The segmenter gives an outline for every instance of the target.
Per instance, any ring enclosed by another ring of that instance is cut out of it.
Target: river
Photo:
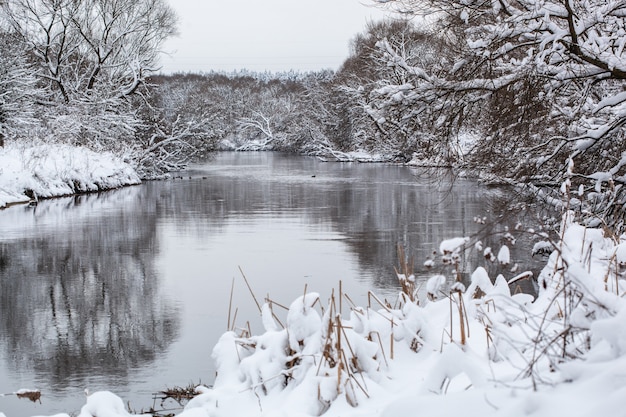
[[[85,391],[109,390],[121,396],[135,412],[159,406],[151,394],[168,387],[211,382],[215,373],[210,354],[216,339],[227,329],[229,313],[236,326],[260,331],[257,307],[243,279],[243,273],[260,303],[267,297],[285,305],[306,290],[319,292],[325,300],[341,280],[343,291],[359,304],[365,304],[370,290],[391,301],[399,289],[393,268],[397,263],[397,245],[401,244],[414,259],[417,278],[423,280],[434,273],[449,273],[437,266],[431,271],[422,266],[445,238],[489,234],[479,218],[508,220],[494,228],[501,232],[516,225],[517,217],[507,210],[513,197],[511,189],[487,187],[470,180],[452,179],[449,172],[380,164],[324,163],[312,158],[270,153],[220,153],[212,161],[192,166],[177,179],[151,182],[110,192],[42,201],[36,208],[17,206],[0,212],[0,394],[24,388],[42,391],[41,404],[10,396],[0,397],[0,409],[7,417],[77,412],[85,401]],[[521,240],[510,248],[512,261],[536,269],[541,265],[530,260],[529,243]],[[482,256],[467,256],[462,265],[465,272],[485,262]],[[489,235],[483,242],[497,249],[503,242],[501,235]],[[489,264],[490,272],[512,277],[511,269]],[[228,302],[234,284],[233,302]]]

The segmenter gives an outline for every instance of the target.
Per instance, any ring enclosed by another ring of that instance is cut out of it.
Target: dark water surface
[[[256,306],[244,284],[239,267],[243,270],[260,301],[267,296],[287,305],[307,288],[327,298],[341,279],[344,291],[359,303],[366,303],[368,289],[391,299],[398,289],[394,272],[397,244],[403,244],[414,258],[420,279],[432,274],[420,266],[445,238],[477,234],[484,226],[473,221],[477,215],[493,220],[502,213],[512,226],[517,220],[508,212],[503,212],[503,202],[510,200],[510,190],[485,187],[464,179],[451,183],[447,173],[376,164],[323,163],[314,159],[268,153],[222,153],[214,160],[184,172],[185,179],[152,182],[107,193],[43,201],[35,209],[18,206],[0,212],[0,394],[33,387],[42,391],[41,405],[10,396],[0,397],[0,410],[9,417],[77,412],[85,401],[84,391],[110,390],[124,398],[136,412],[153,406],[152,393],[166,388],[201,382],[211,384],[214,374],[211,350],[218,337],[226,330],[231,286],[235,282],[233,309],[237,308],[237,325],[244,326],[249,319],[254,330],[259,331]],[[528,264],[528,244],[516,244],[511,250],[513,260]],[[469,271],[485,262],[479,257],[466,259],[465,269]],[[494,236],[484,242],[498,248],[502,238]],[[503,272],[508,279],[515,274],[491,265],[491,272]]]

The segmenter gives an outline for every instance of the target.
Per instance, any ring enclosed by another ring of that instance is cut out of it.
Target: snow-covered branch
[[[453,0],[379,0],[378,2],[416,16],[430,16],[429,31],[440,34],[432,37],[447,45],[440,61],[427,65],[408,60],[404,49],[382,37],[377,44],[378,52],[388,66],[406,74],[406,82],[396,83],[386,80],[371,92],[367,106],[383,126],[390,126],[390,119],[405,127],[409,119],[420,118],[422,129],[438,136],[454,136],[468,130],[479,130],[483,138],[468,160],[499,175],[515,177],[526,181],[554,179],[563,174],[563,161],[570,156],[574,158],[583,178],[600,178],[606,187],[626,174],[626,167],[621,162],[621,155],[626,149],[626,95],[626,3],[622,0],[519,0],[515,1]]]

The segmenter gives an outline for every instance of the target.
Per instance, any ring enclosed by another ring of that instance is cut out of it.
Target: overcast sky
[[[328,68],[337,69],[348,55],[350,38],[363,31],[368,21],[382,19],[385,13],[379,9],[366,6],[370,0],[169,0],[179,17],[179,36],[166,42],[163,49],[171,55],[161,57],[162,71],[166,73],[177,72],[229,71],[243,68],[256,71],[316,70]]]

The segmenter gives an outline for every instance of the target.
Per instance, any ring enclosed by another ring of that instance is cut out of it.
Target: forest
[[[3,15],[0,26],[0,143],[41,141],[110,151],[128,161],[143,178],[156,178],[219,149],[287,151],[315,156],[328,160],[359,160],[449,166],[489,181],[517,183],[546,198],[557,195],[565,178],[572,191],[571,207],[584,214],[587,225],[605,225],[620,233],[624,227],[626,145],[624,140],[626,115],[625,4],[617,1],[552,1],[377,0],[382,6],[397,10],[397,18],[371,23],[351,42],[351,52],[339,69],[307,73],[216,73],[159,75],[158,50],[163,41],[176,33],[176,15],[164,0],[142,0],[131,4],[112,0],[10,0],[2,3]]]

